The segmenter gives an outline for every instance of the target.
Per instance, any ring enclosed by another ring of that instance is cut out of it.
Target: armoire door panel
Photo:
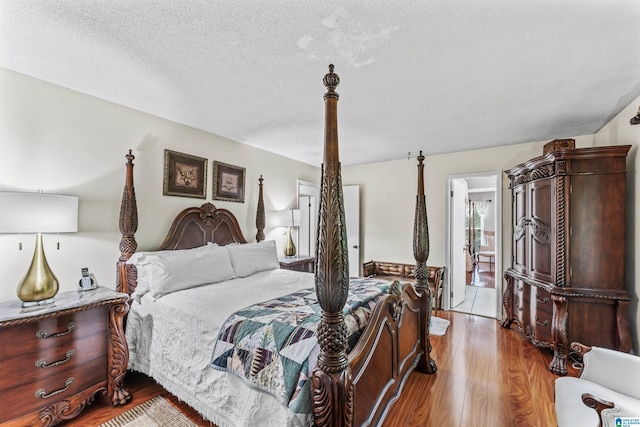
[[[529,204],[528,239],[529,274],[534,278],[548,282],[552,280],[553,266],[552,268],[551,221],[552,179],[544,179],[528,183]]]
[[[550,226],[552,218],[551,204],[552,200],[552,185],[553,180],[551,178],[529,183],[530,205],[530,217],[540,223]]]
[[[521,185],[513,190],[514,201],[513,208],[513,226],[514,230],[513,237],[513,268],[517,271],[523,274],[527,274],[527,252],[526,241],[528,225],[527,203],[526,198],[527,194],[526,189],[526,185]]]
[[[550,228],[547,224],[541,223],[536,220],[532,220],[529,226],[530,231],[528,238],[529,246],[528,250],[530,255],[529,268],[529,274],[534,278],[548,282],[552,281],[553,270],[555,266],[552,266],[552,250]]]
[[[527,254],[528,253],[527,246],[528,239],[524,232],[519,236],[514,236],[514,269],[520,273],[527,274]]]
[[[625,200],[624,174],[594,174],[576,176],[571,178],[572,192],[570,200],[571,230],[570,265],[572,273],[570,280],[573,287],[624,289],[625,275],[625,251],[624,240],[625,204],[618,201]],[[607,262],[595,262],[601,259]]]

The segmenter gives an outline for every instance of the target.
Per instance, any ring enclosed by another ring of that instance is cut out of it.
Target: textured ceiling
[[[640,1],[636,0],[360,0],[356,1],[242,0],[0,0],[0,66],[142,111],[316,165],[322,161],[324,107],[322,78],[331,62],[341,79],[339,113],[341,160],[346,165],[400,159],[419,150],[434,154],[595,133],[640,94]]]

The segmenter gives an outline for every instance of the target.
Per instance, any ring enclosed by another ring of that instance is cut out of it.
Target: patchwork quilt
[[[232,373],[243,379],[252,387],[272,394],[295,415],[301,424],[306,424],[311,417],[310,377],[315,367],[319,351],[315,333],[322,313],[314,289],[304,289],[294,293],[245,308],[231,315],[222,326],[214,348],[212,368]],[[343,313],[349,334],[348,351],[353,347],[366,326],[371,313],[379,297],[388,291],[390,283],[372,278],[350,279],[348,299]]]

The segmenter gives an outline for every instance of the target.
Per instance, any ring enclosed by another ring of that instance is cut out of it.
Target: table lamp
[[[284,255],[287,257],[292,257],[296,255],[296,248],[292,239],[292,227],[296,227],[300,226],[300,209],[288,209],[283,211],[279,211],[275,219],[276,226],[288,228],[288,241],[284,249]]]
[[[76,232],[78,221],[78,198],[74,196],[48,194],[40,192],[34,193],[0,192],[0,233],[10,234],[36,234],[36,243],[32,262],[24,278],[18,287],[17,293],[23,307],[28,307],[51,303],[59,289],[59,283],[49,266],[44,252],[43,245],[42,233],[55,233]]]

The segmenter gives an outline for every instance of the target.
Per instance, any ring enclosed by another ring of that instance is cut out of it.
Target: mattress
[[[201,286],[168,294],[156,300],[148,293],[132,303],[127,322],[126,337],[129,348],[129,369],[141,372],[152,377],[166,389],[220,427],[261,426],[301,426],[307,421],[297,418],[273,396],[250,387],[235,375],[211,369],[212,350],[221,326],[230,314],[244,307],[303,289],[314,287],[314,278],[312,274],[282,269],[275,269],[257,273],[248,277]]]

